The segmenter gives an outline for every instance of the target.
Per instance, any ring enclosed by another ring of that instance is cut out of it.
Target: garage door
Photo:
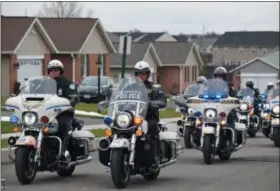
[[[245,74],[241,75],[241,89],[243,86],[244,88],[247,81],[250,80],[254,82],[254,86],[255,88],[259,88],[261,93],[266,89],[268,82],[273,82],[275,85],[277,81],[277,74],[265,74],[267,75],[261,74],[247,74],[243,75]]]
[[[42,75],[42,59],[20,59],[18,60],[19,66],[17,75],[17,79],[20,83],[24,82],[24,79],[27,78],[33,77],[35,76]]]

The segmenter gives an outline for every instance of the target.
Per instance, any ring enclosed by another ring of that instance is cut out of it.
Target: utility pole
[[[131,46],[132,40],[131,36],[122,36],[120,37],[119,50],[119,54],[122,54],[122,69],[121,78],[124,78],[125,74],[126,62],[126,56],[130,54],[131,50]]]

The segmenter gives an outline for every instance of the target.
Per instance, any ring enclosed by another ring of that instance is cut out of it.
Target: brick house
[[[158,68],[158,80],[157,78],[158,83],[162,85],[163,91],[168,94],[173,93],[173,94],[182,93],[189,83],[195,82],[199,74],[200,70],[204,64],[200,55],[199,51],[194,43],[178,42],[155,42],[153,44],[157,52],[162,63],[162,67]]]
[[[2,29],[1,38],[1,64],[1,75],[2,95],[8,95],[14,91],[14,83],[17,81],[21,82],[26,78],[38,75],[47,75],[46,65],[52,59],[60,59],[64,64],[66,77],[78,84],[84,76],[97,74],[97,57],[100,56],[101,60],[101,74],[110,76],[110,55],[116,52],[99,19],[83,18],[47,18],[25,17],[8,17],[2,16],[1,25]],[[3,79],[9,79],[8,83]]]

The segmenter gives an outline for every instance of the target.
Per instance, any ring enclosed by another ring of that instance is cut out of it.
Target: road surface
[[[147,182],[140,176],[132,176],[130,184],[126,190],[141,191],[153,190],[154,191],[185,191],[189,190],[194,191],[273,191],[279,191],[279,149],[274,147],[273,143],[261,135],[257,137],[248,139],[245,147],[237,152],[233,154],[232,158],[228,161],[220,161],[217,157],[213,165],[204,165],[202,157],[202,153],[197,150],[184,150],[184,152],[179,158],[177,163],[162,170],[157,180],[153,182]],[[99,191],[103,191],[116,190],[111,180],[110,173],[106,172],[105,167],[100,164],[97,157],[97,153],[93,153],[93,161],[87,164],[77,167],[72,177],[64,178],[60,178],[55,173],[43,172],[39,172],[33,184],[24,186],[19,183],[16,177],[13,165],[2,165],[2,178],[5,178],[8,191]]]

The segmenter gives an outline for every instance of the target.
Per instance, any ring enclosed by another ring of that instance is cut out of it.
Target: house
[[[275,50],[279,50],[279,31],[234,31],[230,32],[226,32],[221,36],[218,39],[212,46],[213,50],[213,65],[220,65],[227,66],[231,65],[235,66],[243,64],[257,57],[263,57],[275,51]]]
[[[173,42],[177,40],[171,35],[167,32],[148,32],[138,38],[134,39],[134,42],[156,42],[160,41],[165,42],[171,41]]]
[[[267,85],[268,82],[272,82],[276,83],[279,78],[279,50],[262,57],[257,57],[249,61],[242,65],[237,67],[229,72],[229,73],[233,73],[234,77],[233,84],[234,82],[235,87],[239,87],[241,84],[241,88],[245,87],[245,83],[249,80],[253,81],[255,87],[260,89],[261,93],[262,92],[266,89]]]
[[[162,63],[162,67],[159,68],[158,83],[162,85],[162,88],[165,93],[169,94],[171,93],[176,94],[184,91],[188,84],[196,81],[196,80],[199,75],[200,68],[204,65],[198,49],[197,48],[194,43],[178,42],[155,42],[153,44],[157,52]]]
[[[219,38],[214,36],[198,35],[190,35],[180,34],[178,35],[171,35],[179,42],[192,42],[196,43],[197,47],[199,48],[200,52],[207,53],[211,53],[212,51],[212,46],[214,42]]]
[[[69,79],[77,83],[81,80],[84,75],[97,75],[97,57],[100,55],[102,74],[110,76],[110,54],[116,52],[99,19],[95,19],[87,18],[83,19],[69,18],[48,18],[26,17],[8,17],[2,16],[1,19],[2,24],[1,43],[2,48],[1,53],[1,61],[2,95],[8,95],[14,91],[14,85],[16,81],[21,82],[26,78],[38,75],[47,75],[47,63],[52,59],[59,59],[64,63],[65,71],[65,76]],[[9,79],[8,82],[3,79]]]
[[[152,43],[137,43],[133,42],[131,45],[131,52],[128,56],[127,54],[126,62],[126,66],[125,75],[128,76],[134,76],[134,66],[137,62],[142,60],[145,61],[149,63],[151,68],[151,75],[149,80],[156,83],[157,82],[158,70],[159,67],[163,67],[160,59]],[[118,54],[116,54],[111,56],[111,71],[112,77],[115,82],[117,84],[121,77],[122,65],[122,55]],[[119,44],[115,42],[115,48],[118,49]]]

